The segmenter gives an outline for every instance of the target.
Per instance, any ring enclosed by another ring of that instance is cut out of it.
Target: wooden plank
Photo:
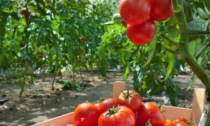
[[[61,116],[56,117],[43,122],[38,123],[32,126],[66,126],[68,124],[74,124],[74,116],[73,112],[71,113],[65,114]]]
[[[205,104],[205,100],[206,96],[205,89],[203,88],[194,88],[194,92],[192,104],[192,117],[194,121],[195,119],[196,124],[199,124],[201,117],[204,111]]]
[[[161,108],[161,110],[165,111],[162,113],[165,115],[166,119],[172,120],[176,119],[180,117],[183,117],[187,119],[191,119],[192,117],[192,110],[187,108],[176,107],[172,106],[167,106],[163,105]]]
[[[126,83],[123,81],[116,81],[114,82],[113,83],[113,98],[114,98],[118,97],[121,92],[122,90],[123,92],[126,88]]]

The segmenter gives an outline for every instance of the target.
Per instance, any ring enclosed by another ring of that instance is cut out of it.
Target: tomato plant
[[[101,114],[98,120],[98,126],[135,126],[136,122],[135,115],[132,110],[127,107],[123,106],[117,106],[119,107],[112,108],[108,110]]]
[[[100,114],[98,109],[94,104],[85,102],[80,104],[75,108],[74,115],[74,119],[77,126],[97,126],[98,120],[98,118]]]
[[[127,24],[126,29],[126,31],[127,35],[131,42],[132,42],[136,45],[144,45],[151,41],[152,40],[154,36],[156,31],[156,27],[154,21],[150,20],[149,20],[137,25],[133,25]]]
[[[46,68],[50,70],[45,73],[44,71],[42,74],[47,74],[53,77],[52,85],[52,89],[54,89],[54,83],[58,76],[62,68],[68,68],[75,77],[75,73],[83,69],[91,70],[95,69],[98,59],[94,59],[97,46],[101,44],[101,37],[106,29],[102,22],[108,21],[114,12],[112,11],[117,7],[107,2],[94,1],[90,2],[88,0],[78,1],[70,1],[64,0],[63,2],[48,0],[43,1],[37,0],[26,0],[14,1],[8,0],[6,1],[1,1],[0,17],[1,15],[0,24],[0,69],[3,69],[4,71],[17,70],[17,68],[22,71],[16,71],[18,77],[27,76],[24,70],[32,66],[33,70],[30,75],[34,75],[34,71]],[[21,42],[24,41],[24,47],[18,42]],[[36,53],[40,50],[44,55]]]

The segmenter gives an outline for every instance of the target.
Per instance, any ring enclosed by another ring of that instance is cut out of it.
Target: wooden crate
[[[203,88],[194,88],[194,91],[192,105],[192,109],[186,108],[177,107],[171,106],[162,106],[162,108],[164,111],[165,109],[164,114],[168,120],[169,119],[172,120],[177,118],[181,116],[187,119],[192,119],[196,121],[197,126],[204,126],[205,116],[204,110],[205,102],[205,89]],[[53,118],[46,121],[35,124],[34,126],[64,126],[68,124],[74,124],[74,113],[72,112],[70,113],[64,114],[64,115]],[[115,81],[117,82],[113,82],[113,97],[117,97],[120,93],[121,91],[126,89],[126,83],[121,81]]]

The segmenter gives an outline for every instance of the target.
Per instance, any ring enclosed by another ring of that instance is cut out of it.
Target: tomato
[[[126,31],[127,36],[131,42],[135,43],[134,44],[139,46],[144,45],[151,41],[154,36],[156,31],[156,27],[154,21],[150,20],[147,21],[141,24],[137,25],[133,25],[127,24]]]
[[[120,101],[116,98],[108,98],[106,99],[105,99],[100,103],[99,108],[100,113],[102,113],[108,110],[109,109],[117,106],[120,105],[119,102]]]
[[[145,102],[147,103],[143,103],[138,112],[137,122],[139,125],[143,125],[144,126],[149,120],[152,125],[153,126],[164,126],[165,122],[166,122],[166,118],[165,117],[159,108],[155,103],[149,102]]]
[[[173,4],[171,0],[150,0],[151,2],[151,12],[150,17],[154,20],[159,21],[163,21],[167,19],[173,15]]]
[[[168,119],[166,119],[166,121],[164,125],[165,126],[172,126],[172,121]]]
[[[133,110],[134,113],[137,112],[142,104],[142,99],[138,92],[137,92],[133,90],[126,90],[122,92],[121,92],[119,96],[118,97],[120,102],[119,103],[130,108],[132,110]]]
[[[85,42],[85,38],[80,38],[79,41],[80,44],[83,44]]]
[[[135,126],[136,121],[134,112],[129,108],[125,106],[118,106],[118,107],[110,109],[101,114],[98,120],[98,126]]]
[[[99,115],[99,111],[95,104],[89,103],[90,102],[85,102],[80,104],[75,108],[74,115],[74,120],[76,125],[79,126],[97,126],[97,124],[98,118],[100,114]]]
[[[121,0],[119,4],[119,10],[121,17],[127,24],[136,25],[144,22],[145,21],[149,19],[151,7],[150,6],[150,0]]]
[[[42,52],[38,52],[38,58],[45,58],[45,56]]]
[[[27,15],[28,14],[28,10],[26,8],[22,8],[20,12],[22,15]]]
[[[68,124],[65,126],[76,126],[78,125],[72,124]]]
[[[179,122],[172,123],[172,125],[170,126],[190,126],[185,123],[186,122],[181,121]]]
[[[19,45],[20,47],[24,47],[25,46],[24,42],[20,42]]]
[[[179,118],[178,118],[172,121],[172,126],[195,126],[195,125],[194,121],[185,119],[186,118],[181,117]]]

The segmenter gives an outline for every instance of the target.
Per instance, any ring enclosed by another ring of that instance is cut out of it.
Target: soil
[[[76,105],[83,102],[87,101],[95,103],[109,97],[112,97],[112,83],[115,81],[122,81],[123,74],[120,72],[109,72],[107,77],[105,78],[100,77],[98,73],[96,73],[92,76],[89,72],[82,72],[82,79],[79,75],[76,80],[82,80],[83,87],[85,87],[85,89],[81,91],[69,90],[62,90],[62,85],[58,83],[55,83],[55,90],[53,91],[51,90],[51,86],[53,78],[49,76],[45,77],[44,82],[42,77],[37,76],[34,84],[30,84],[26,85],[25,91],[21,99],[19,95],[20,88],[18,84],[16,79],[12,78],[0,78],[0,104],[0,122],[0,126],[26,126],[35,124],[49,119],[55,117],[68,113],[73,111]],[[182,75],[176,76],[175,81],[182,89],[179,95],[181,103],[177,106],[190,108],[191,106],[193,89],[191,88],[198,87],[203,87],[202,83],[197,79],[195,80],[193,85],[189,89],[189,84],[191,80],[189,75]],[[133,83],[131,75],[126,82],[127,89],[133,89],[132,83]],[[72,76],[64,74],[62,78],[57,78],[60,80],[71,80]],[[163,95],[151,97],[155,101],[162,100],[164,104]]]

